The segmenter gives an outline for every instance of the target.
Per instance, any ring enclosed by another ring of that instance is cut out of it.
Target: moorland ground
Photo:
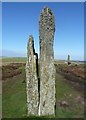
[[[84,78],[84,65],[82,64],[78,65],[74,64],[69,66],[68,65],[64,63],[60,63],[57,61],[55,61],[56,75],[56,118],[83,118],[84,116],[84,82],[86,82]],[[27,117],[26,96],[26,83],[25,70],[25,66],[26,58],[8,58],[7,60],[5,59],[2,60],[3,64],[2,69],[2,114],[3,118],[25,118]],[[53,117],[51,116],[45,116],[48,117]]]

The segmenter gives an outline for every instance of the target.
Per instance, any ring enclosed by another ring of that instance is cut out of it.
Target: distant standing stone
[[[54,58],[53,43],[54,39],[55,25],[54,16],[51,10],[47,7],[45,7],[42,12],[40,16],[39,25],[39,31],[40,37],[39,35],[40,43],[40,115],[55,115],[55,92],[56,94],[55,87],[55,73]]]
[[[34,41],[32,36],[30,36],[29,39],[27,47],[27,56],[26,71],[26,84],[27,98],[27,104],[28,116],[33,115],[38,115],[38,85],[37,70],[37,57],[38,57],[36,53],[35,54],[34,45]]]

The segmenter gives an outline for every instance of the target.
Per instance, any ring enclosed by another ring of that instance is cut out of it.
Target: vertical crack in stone
[[[32,36],[30,34],[28,43],[27,48],[27,56],[26,71],[26,87],[27,91],[26,89],[27,93],[27,106],[28,116],[33,115],[38,115],[38,103],[39,105],[38,100],[39,100],[38,97],[39,97],[38,94],[38,55],[39,54],[35,53],[34,45],[34,41]]]
[[[54,37],[55,27],[54,16],[51,10],[47,7],[45,7],[42,11],[41,16],[40,14],[39,29],[40,37],[39,35],[40,43],[40,63],[38,66],[38,55],[39,54],[35,53],[34,45],[34,41],[32,36],[29,37],[29,39],[27,47],[27,55],[26,72],[26,79],[27,103],[28,116],[33,115],[55,115],[55,103],[56,99],[55,94],[56,96],[55,85],[55,74],[54,57],[53,45]]]
[[[40,78],[38,73],[38,114],[40,117]]]
[[[40,43],[40,115],[55,115],[55,99],[56,101],[55,96],[55,74],[54,57],[53,45],[54,37],[55,27],[54,16],[51,10],[47,7],[45,7],[42,11],[42,12],[40,16],[39,25],[39,29],[40,37],[39,35]]]

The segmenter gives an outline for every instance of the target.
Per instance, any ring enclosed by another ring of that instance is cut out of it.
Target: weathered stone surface
[[[38,115],[38,84],[37,69],[37,59],[38,57],[36,53],[35,54],[34,45],[34,41],[32,36],[30,36],[29,39],[27,47],[27,56],[26,71],[26,84],[27,98],[27,104],[28,116],[33,115]]]
[[[55,25],[54,20],[54,16],[51,10],[47,7],[45,7],[42,12],[40,16],[39,26],[39,30],[40,36],[39,35],[40,41],[40,115],[55,115],[55,73],[54,58],[53,43],[54,39]]]
[[[36,53],[35,54],[34,45],[33,37],[31,36],[30,35],[27,49],[27,55],[26,72],[26,76],[27,94],[27,103],[28,115],[55,115],[55,100],[56,102],[55,93],[56,95],[55,88],[55,73],[54,58],[53,43],[54,39],[55,25],[54,20],[54,16],[52,12],[49,8],[45,7],[42,12],[40,16],[39,26],[39,30],[40,36],[39,35],[40,41],[40,66],[39,74],[40,72],[40,77],[38,80],[38,60],[37,62],[38,57]]]

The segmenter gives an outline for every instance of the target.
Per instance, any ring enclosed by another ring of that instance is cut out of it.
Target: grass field
[[[4,65],[12,63],[25,63],[27,58],[25,57],[14,57],[12,58],[3,58],[1,59],[0,57],[0,63],[2,63]]]
[[[2,99],[3,103],[2,105],[3,107],[2,106],[3,115],[2,113],[3,117],[10,118],[15,118],[24,117],[26,114],[26,94],[25,83],[23,82],[25,79],[25,73],[24,66],[21,70],[21,74],[18,75],[10,78],[8,78],[4,81],[3,79],[3,87],[2,91],[3,89]]]
[[[25,72],[25,66],[22,62],[23,65],[22,66],[15,63],[10,65],[14,65],[18,68],[14,69],[14,74],[16,70],[17,71],[21,71],[19,73],[11,76],[8,75],[7,73],[8,77],[3,77],[3,86],[2,107],[3,118],[26,118],[27,116],[26,98],[26,93]],[[84,116],[84,94],[83,90],[79,90],[74,86],[71,84],[69,80],[65,80],[67,79],[62,75],[57,72],[56,75],[56,109],[56,118],[83,118]],[[8,67],[10,64],[7,65],[8,68],[3,69],[3,75],[7,74],[5,73],[7,72],[11,74],[12,71],[13,70]],[[49,117],[48,115],[47,117]]]

